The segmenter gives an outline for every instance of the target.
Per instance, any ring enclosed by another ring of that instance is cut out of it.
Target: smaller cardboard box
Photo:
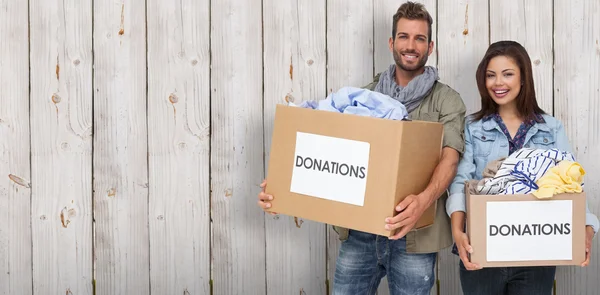
[[[395,233],[385,230],[385,218],[397,214],[394,208],[406,196],[422,192],[426,187],[441,156],[443,125],[436,122],[410,121],[400,121],[281,105],[277,105],[268,167],[266,193],[275,196],[270,211],[389,237]],[[423,215],[415,227],[422,228],[433,224],[437,207],[435,202]]]
[[[519,195],[471,195],[468,183],[465,188],[467,203],[467,231],[473,252],[470,256],[470,261],[484,267],[543,266],[568,265],[580,265],[585,259],[585,232],[586,198],[585,193],[572,193],[558,194],[549,199],[538,199],[531,194]]]

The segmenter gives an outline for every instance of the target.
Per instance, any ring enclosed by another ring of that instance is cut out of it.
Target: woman
[[[465,294],[551,294],[556,267],[522,267],[488,268],[482,269],[477,265],[470,263],[467,254],[473,251],[464,230],[466,217],[464,182],[473,179],[480,180],[488,163],[508,156],[518,150],[526,147],[545,150],[553,148],[570,152],[571,148],[562,123],[542,110],[537,104],[530,58],[525,50],[519,43],[511,41],[501,41],[490,45],[476,72],[476,79],[481,98],[481,109],[466,120],[465,137],[466,147],[465,152],[459,164],[457,174],[450,187],[450,196],[447,202],[447,212],[451,218],[453,237],[456,245],[453,252],[460,256],[460,274],[462,288]],[[598,228],[598,219],[588,211],[586,218],[586,259],[582,266],[588,266],[591,249],[591,242]]]

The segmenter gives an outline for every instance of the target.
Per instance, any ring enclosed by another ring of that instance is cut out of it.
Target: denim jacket
[[[460,211],[466,212],[466,200],[464,190],[465,181],[472,179],[480,180],[487,163],[502,157],[507,157],[509,152],[509,144],[508,140],[495,120],[480,120],[471,122],[468,118],[465,125],[465,151],[459,163],[457,170],[457,174],[452,183],[449,190],[450,194],[446,204],[446,211],[449,217],[453,212]],[[563,151],[572,152],[563,124],[558,120],[551,116],[547,115],[542,115],[546,123],[536,123],[531,127],[527,133],[523,147],[528,148],[547,149],[556,148]],[[592,226],[596,234],[599,228],[599,222],[597,217],[590,212],[586,199],[586,225]]]

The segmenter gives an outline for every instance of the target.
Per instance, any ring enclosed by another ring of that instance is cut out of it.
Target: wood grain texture
[[[379,73],[387,69],[388,66],[394,63],[393,56],[389,49],[389,39],[392,35],[393,21],[393,16],[401,5],[408,1],[404,0],[378,0],[373,2],[374,12],[374,54],[375,74]],[[427,65],[433,66],[437,66],[437,22],[436,18],[437,12],[437,0],[419,0],[415,2],[424,4],[425,8],[430,14],[434,21],[432,25],[432,39],[434,42],[434,52],[428,57]]]
[[[589,208],[597,217],[600,213],[600,201],[598,197],[600,190],[600,178],[596,177],[600,174],[600,148],[600,81],[600,2],[580,0],[576,1],[556,0],[554,10],[555,50],[554,95],[555,115],[564,125],[577,160],[586,170],[585,187]],[[566,267],[559,267],[556,274],[557,294],[597,294],[600,287],[600,281],[597,276],[600,271],[600,261],[598,235],[593,241],[591,265],[586,268],[582,268],[578,266]]]
[[[553,109],[553,29],[549,24],[553,21],[553,13],[552,1],[540,0],[525,1],[521,0],[490,0],[490,37],[491,43],[502,40],[512,40],[518,42],[525,47],[531,59],[532,63],[537,101],[541,108],[548,113],[552,115]]]
[[[343,87],[349,86],[360,87],[372,81],[374,68],[373,63],[373,1],[366,0],[354,1],[332,0],[327,2],[327,85],[328,93],[334,92]],[[339,236],[328,224],[327,229],[328,242],[327,247],[327,261],[329,293],[334,289],[334,278],[336,261],[340,245]]]
[[[213,225],[212,230],[212,274],[214,294],[242,294],[246,293],[261,294],[266,293],[265,226],[264,213],[257,205],[257,195],[260,190],[259,186],[264,176],[264,155],[263,118],[262,15],[261,6],[254,2],[239,0],[211,1],[212,66],[211,77],[211,208]]]
[[[438,7],[438,63],[440,80],[459,92],[466,105],[468,115],[480,107],[480,97],[476,86],[475,71],[489,44],[488,1],[462,0],[458,1],[452,0],[438,0]]]
[[[210,104],[209,98],[210,72],[209,1],[170,1],[148,0],[147,5],[148,49],[147,57],[148,69],[148,139],[149,161],[149,223],[150,245],[150,287],[152,294],[208,294],[210,290],[210,211],[209,202]]]
[[[467,116],[480,108],[480,97],[477,89],[475,77],[476,69],[488,46],[489,38],[488,1],[463,0],[459,1],[449,0],[438,0],[438,46],[439,50],[438,61],[440,80],[459,92],[467,108]],[[438,267],[439,294],[462,294],[458,269],[459,258],[451,253],[451,247],[439,252]]]
[[[29,109],[29,72],[28,8],[27,1],[0,1],[0,61],[0,294],[32,294],[32,261],[31,220],[30,211],[31,207],[30,136]]]
[[[94,153],[93,161],[94,189],[94,228],[95,294],[150,294],[149,269],[148,198],[148,187],[146,89],[146,46],[145,1],[136,0],[125,2],[94,2]]]
[[[30,65],[31,89],[30,104],[32,179],[32,202],[31,215],[33,248],[33,294],[92,294],[93,267],[92,210],[92,65],[92,0],[71,2],[31,0],[29,4],[30,12]]]
[[[324,99],[326,95],[326,23],[325,2],[316,0],[307,1],[297,0],[292,1],[264,0],[263,5],[264,51],[264,131],[265,167],[268,167],[276,104],[285,104],[287,100],[298,104],[306,100],[317,100]],[[320,223],[284,215],[274,216],[266,213],[266,264],[267,294],[326,294],[326,225]]]

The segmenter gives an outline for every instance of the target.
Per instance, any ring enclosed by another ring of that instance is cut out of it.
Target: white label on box
[[[514,261],[559,260],[572,260],[572,200],[556,200],[554,201],[522,201],[488,202],[487,207],[486,233],[487,239],[487,261],[491,262]]]
[[[360,206],[364,206],[370,149],[370,143],[301,132],[297,132],[293,170],[290,191],[310,196]]]

